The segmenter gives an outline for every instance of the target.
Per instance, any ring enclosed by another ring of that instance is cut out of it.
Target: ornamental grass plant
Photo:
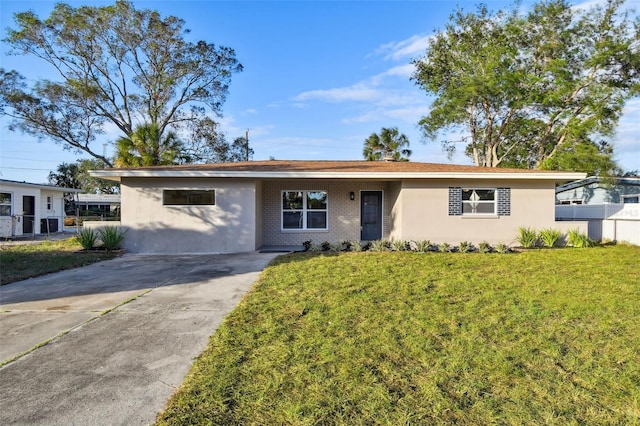
[[[77,242],[81,245],[84,250],[90,250],[95,247],[97,241],[98,235],[93,229],[89,228],[82,228],[77,234],[75,238]]]
[[[125,237],[126,231],[121,229],[120,227],[112,226],[105,226],[99,230],[99,235],[104,247],[109,251],[115,250],[120,248],[121,244]]]
[[[538,233],[534,229],[526,227],[520,227],[518,230],[518,234],[516,239],[520,245],[524,248],[532,248],[536,246],[538,241]]]
[[[545,247],[552,248],[557,246],[559,242],[562,235],[561,231],[549,228],[545,229],[542,229],[539,234],[539,237]]]

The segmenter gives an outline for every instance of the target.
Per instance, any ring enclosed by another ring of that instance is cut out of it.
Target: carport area
[[[200,354],[223,319],[239,302],[257,279],[263,268],[280,253],[252,253],[186,256],[130,255],[80,268],[61,272],[0,287],[0,363],[10,362],[0,368],[0,424],[150,424],[183,380],[195,357]]]

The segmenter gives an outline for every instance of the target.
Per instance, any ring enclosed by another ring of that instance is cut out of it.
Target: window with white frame
[[[633,195],[626,195],[622,197],[622,202],[625,204],[636,204],[640,203],[640,194],[637,194]]]
[[[49,211],[53,210],[53,197],[51,196],[47,196],[47,210]]]
[[[496,214],[496,189],[462,188],[462,215],[487,214]]]
[[[282,230],[328,230],[328,209],[327,207],[328,195],[327,191],[282,191]]]
[[[12,197],[12,193],[3,192],[1,193],[0,194],[0,216],[11,216]]]

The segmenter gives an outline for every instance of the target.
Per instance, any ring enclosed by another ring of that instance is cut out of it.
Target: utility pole
[[[245,136],[245,160],[248,161],[249,161],[249,139],[248,135],[249,133],[249,129],[246,129]]]

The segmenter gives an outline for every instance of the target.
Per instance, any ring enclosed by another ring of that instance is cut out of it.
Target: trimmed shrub
[[[525,248],[532,248],[536,246],[538,239],[538,235],[535,230],[530,228],[520,227],[518,231],[518,235],[516,239],[521,246]]]
[[[451,245],[445,242],[444,242],[438,245],[438,251],[441,252],[451,252],[452,250],[452,249]]]
[[[500,243],[496,245],[496,251],[499,253],[503,254],[510,253],[511,251],[511,249],[508,244]]]
[[[392,249],[395,251],[407,251],[408,247],[408,243],[406,241],[400,240],[394,240],[391,244]]]
[[[103,242],[103,246],[109,251],[114,250],[119,248],[125,236],[126,232],[127,231],[115,226],[105,226],[99,230],[100,238]]]
[[[79,231],[75,238],[82,247],[86,250],[90,250],[95,246],[97,239],[98,234],[94,230],[90,228],[84,228]]]
[[[431,242],[428,240],[419,240],[421,241],[416,241],[416,251],[421,252],[426,252],[430,251],[431,247]]]
[[[377,240],[370,242],[370,249],[373,251],[381,252],[382,251],[386,251],[388,248],[388,242],[384,240]]]
[[[542,242],[544,246],[551,248],[556,246],[562,234],[559,230],[548,228],[550,229],[544,229],[539,232],[539,237]]]
[[[491,245],[487,242],[485,241],[478,243],[478,252],[481,253],[490,253],[492,249]]]
[[[568,245],[577,248],[582,248],[591,247],[595,245],[595,241],[594,241],[584,234],[580,233],[578,229],[572,229],[568,231],[567,236]]]
[[[458,251],[462,253],[467,253],[473,251],[473,244],[467,241],[464,241],[460,243],[459,242]]]
[[[310,250],[312,245],[312,240],[307,240],[302,243],[303,247],[303,248],[305,252]]]

